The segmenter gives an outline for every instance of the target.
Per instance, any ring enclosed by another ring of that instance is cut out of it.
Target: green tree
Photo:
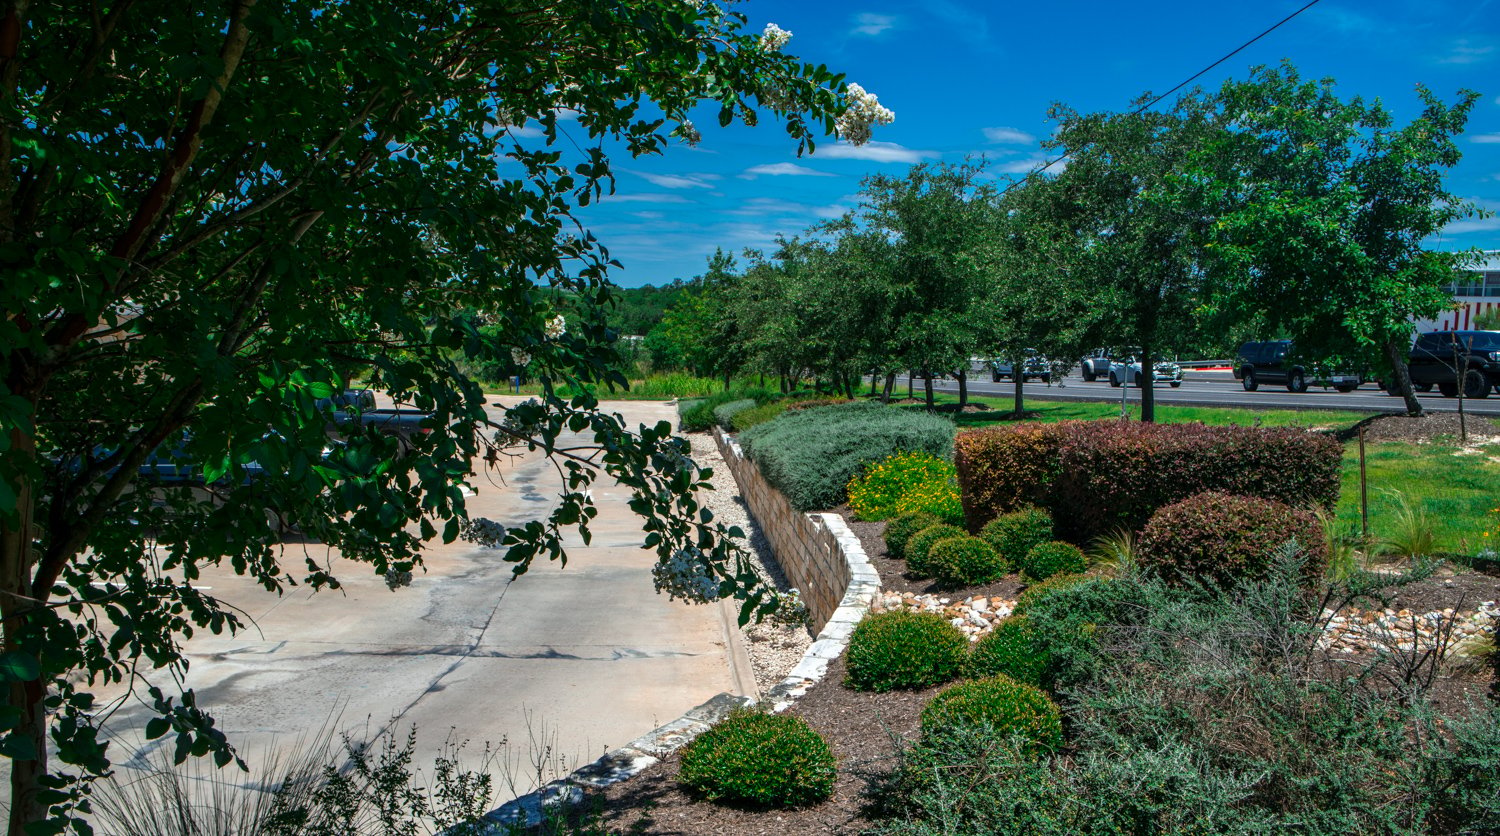
[[[766,602],[734,564],[735,547],[692,496],[702,478],[666,425],[627,430],[586,395],[566,401],[552,393],[552,382],[622,384],[604,314],[611,301],[607,252],[569,213],[613,188],[609,153],[649,154],[697,136],[688,111],[700,102],[717,105],[723,123],[769,109],[803,150],[826,128],[861,139],[884,112],[824,68],[802,64],[714,3],[646,0],[550,2],[271,3],[242,0],[202,6],[35,6],[19,0],[0,10],[0,442],[1,753],[11,758],[11,834],[61,832],[85,803],[89,777],[109,770],[108,752],[96,734],[90,684],[133,678],[139,668],[182,669],[179,641],[197,630],[236,630],[238,617],[192,583],[206,566],[226,565],[277,592],[296,582],[324,588],[338,584],[316,561],[282,561],[280,525],[267,529],[267,513],[399,584],[420,562],[423,542],[469,535],[502,548],[519,573],[536,557],[563,559],[560,532],[592,519],[586,488],[603,471],[631,486],[667,592],[698,598],[740,594],[745,616]],[[550,517],[507,529],[466,519],[460,488],[473,458],[508,443],[544,450],[566,474],[567,491]],[[332,409],[317,402],[357,377],[432,416],[407,455],[372,429],[323,454]],[[175,737],[177,757],[210,754],[221,765],[235,760],[232,747],[195,699],[154,689],[150,738]],[[529,364],[548,394],[493,421],[478,388],[454,367],[455,353],[466,361]],[[204,504],[190,488],[140,482],[142,466],[156,458],[193,469],[203,489],[234,501]],[[565,430],[592,434],[593,449],[568,451],[557,444]]]
[[[1220,215],[1214,227],[1214,252],[1226,268],[1215,271],[1214,314],[1232,321],[1259,314],[1270,328],[1294,338],[1301,353],[1314,357],[1345,356],[1384,366],[1391,393],[1403,395],[1409,414],[1422,414],[1405,367],[1416,318],[1431,317],[1452,302],[1446,287],[1475,254],[1431,251],[1423,244],[1450,223],[1480,212],[1447,190],[1442,177],[1461,158],[1455,139],[1463,130],[1478,94],[1463,90],[1450,105],[1419,85],[1420,116],[1400,127],[1380,102],[1339,99],[1332,80],[1303,81],[1290,63],[1274,68],[1259,67],[1248,80],[1226,82],[1214,101],[1228,130],[1198,149],[1200,179],[1210,183]]]
[[[981,178],[985,164],[981,161],[954,165],[917,165],[901,178],[877,174],[865,180],[859,224],[887,238],[891,291],[886,296],[894,301],[888,353],[908,369],[922,369],[926,377],[925,392],[929,409],[934,405],[932,374],[960,372],[960,400],[966,400],[965,373],[986,329],[985,322],[994,313],[983,305],[989,280],[980,253],[996,227],[994,189]]]
[[[1219,128],[1199,96],[1187,96],[1168,113],[1139,108],[1129,113],[1080,114],[1060,104],[1051,110],[1059,129],[1045,145],[1067,158],[1066,168],[1054,178],[1055,218],[1069,228],[1073,239],[1067,271],[1088,287],[1090,301],[1099,311],[1098,337],[1108,344],[1140,346],[1143,376],[1141,421],[1154,421],[1154,392],[1149,379],[1155,357],[1185,346],[1193,330],[1202,297],[1205,274],[1204,243],[1214,215],[1204,196],[1206,185],[1192,174],[1196,148],[1214,137]]]

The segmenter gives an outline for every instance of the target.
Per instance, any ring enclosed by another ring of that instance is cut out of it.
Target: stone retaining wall
[[[837,514],[804,514],[794,511],[785,497],[767,483],[733,438],[716,429],[715,439],[754,518],[766,534],[785,575],[802,593],[816,638],[798,665],[762,698],[762,704],[772,712],[782,712],[823,678],[831,661],[843,653],[852,632],[880,592],[879,577],[858,540]],[[626,780],[692,740],[737,707],[754,703],[750,698],[723,693],[700,706],[567,776],[504,805],[485,816],[493,824],[487,835],[513,834],[515,825],[540,822],[546,807],[571,807],[583,802],[585,788],[596,788]]]
[[[795,510],[785,496],[763,478],[757,464],[744,455],[737,441],[717,427],[714,432],[720,452],[733,474],[750,512],[766,536],[786,578],[799,592],[810,613],[811,627],[814,633],[820,632],[843,602],[857,571],[862,570],[860,581],[874,584],[878,589],[878,576],[866,561],[858,570],[847,558],[839,537],[826,522],[824,514],[807,514]]]

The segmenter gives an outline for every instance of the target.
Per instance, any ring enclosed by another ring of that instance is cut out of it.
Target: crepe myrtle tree
[[[0,7],[0,536],[0,732],[11,775],[9,834],[87,832],[88,782],[111,769],[93,686],[126,681],[156,712],[146,736],[175,739],[177,759],[208,754],[221,766],[238,760],[233,747],[183,681],[182,640],[200,631],[235,632],[242,620],[195,582],[207,567],[232,568],[277,594],[292,585],[339,586],[326,559],[283,554],[282,532],[293,529],[402,586],[421,565],[424,544],[466,536],[499,549],[518,574],[539,558],[565,560],[559,537],[573,526],[588,540],[591,483],[605,474],[631,487],[664,592],[693,599],[738,596],[743,619],[775,606],[742,564],[734,538],[693,496],[706,479],[666,424],[630,429],[587,394],[562,399],[553,384],[625,386],[603,313],[611,303],[608,252],[570,213],[613,189],[610,154],[659,154],[675,140],[700,140],[689,111],[707,106],[722,123],[777,118],[801,152],[829,132],[860,142],[891,115],[867,92],[781,51],[789,34],[774,25],[759,33],[717,3],[676,0],[288,3],[248,0],[157,7],[127,2],[44,6],[16,0]],[[559,503],[547,517],[507,526],[466,517],[461,487],[480,461],[491,466],[523,448],[550,456],[565,480]],[[408,447],[371,429],[329,445],[330,396],[354,377],[431,416]],[[504,411],[491,407],[455,362],[525,366],[542,382],[543,397]],[[192,472],[196,486],[149,477],[155,464]],[[136,683],[150,669],[164,681]]]

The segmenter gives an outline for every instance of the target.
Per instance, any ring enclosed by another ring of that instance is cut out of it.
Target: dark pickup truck
[[[367,389],[352,389],[318,401],[317,405],[320,409],[330,406],[335,408],[335,424],[329,428],[329,436],[337,441],[343,439],[343,430],[351,425],[372,426],[384,435],[395,436],[405,440],[414,435],[430,433],[431,428],[422,424],[431,416],[411,408],[377,408],[374,391]]]
[[[1289,392],[1305,393],[1311,383],[1316,382],[1331,386],[1339,392],[1351,392],[1363,382],[1360,375],[1344,372],[1324,374],[1291,361],[1293,353],[1291,340],[1245,342],[1239,349],[1233,370],[1233,376],[1241,381],[1245,391],[1254,391],[1263,383],[1285,385]]]
[[[1412,383],[1421,392],[1435,386],[1445,397],[1457,397],[1460,371],[1464,371],[1463,390],[1465,398],[1486,398],[1494,388],[1500,387],[1500,331],[1467,330],[1430,332],[1419,335],[1408,357],[1408,369]]]

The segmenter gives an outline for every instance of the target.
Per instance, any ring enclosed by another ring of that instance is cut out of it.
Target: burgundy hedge
[[[1212,427],[1199,424],[1149,424],[1134,422],[1079,421],[1050,424],[1021,424],[960,432],[955,441],[955,455],[967,523],[974,532],[999,514],[1030,504],[1051,510],[1059,538],[1081,544],[1120,528],[1139,531],[1155,510],[1207,490],[1270,499],[1301,507],[1332,507],[1338,495],[1342,444],[1330,434],[1291,428]]]
[[[1145,527],[1137,543],[1137,558],[1142,566],[1155,568],[1167,578],[1175,580],[1197,579],[1223,586],[1242,579],[1257,579],[1265,577],[1277,550],[1294,538],[1305,560],[1303,571],[1310,583],[1322,578],[1330,556],[1320,522],[1312,513],[1271,500],[1208,491],[1157,510]]]

